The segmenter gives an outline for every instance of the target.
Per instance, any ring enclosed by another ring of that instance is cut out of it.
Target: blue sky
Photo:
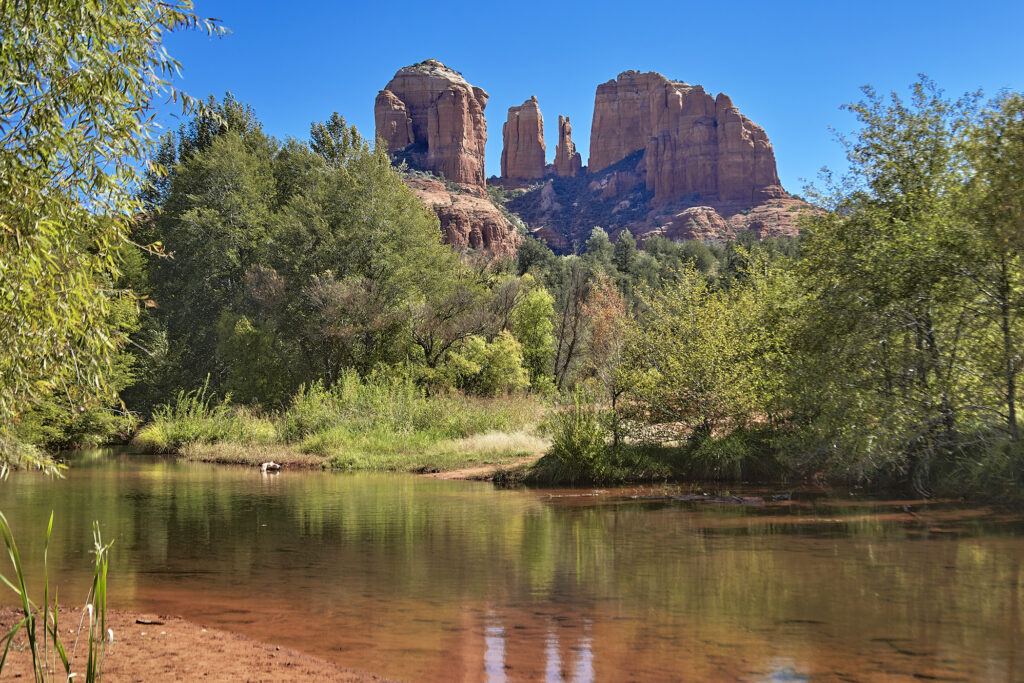
[[[859,99],[861,84],[904,93],[919,72],[927,74],[953,95],[982,87],[989,96],[1004,88],[1024,91],[1024,1],[1003,0],[973,3],[939,1],[663,3],[659,2],[416,2],[340,2],[195,0],[198,14],[220,18],[233,33],[219,40],[196,33],[172,35],[167,49],[182,62],[184,73],[176,85],[194,96],[230,92],[253,106],[269,135],[307,138],[310,123],[337,111],[367,136],[373,136],[373,99],[401,66],[436,57],[489,93],[487,175],[499,173],[501,127],[509,108],[536,94],[543,114],[549,162],[554,158],[558,114],[571,116],[574,138],[586,164],[595,87],[626,69],[655,72],[730,95],[741,111],[765,129],[774,144],[780,177],[787,190],[798,193],[823,165],[842,170],[843,156],[828,127],[849,130],[854,121],[838,106]]]

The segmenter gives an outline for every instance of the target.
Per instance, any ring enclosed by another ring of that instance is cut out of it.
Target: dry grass
[[[517,431],[512,433],[493,431],[483,433],[446,441],[440,443],[435,446],[434,450],[445,452],[486,456],[533,455],[544,453],[550,446],[550,440],[546,439],[525,431]]]
[[[219,442],[215,443],[193,443],[185,445],[180,452],[180,458],[187,460],[205,462],[248,465],[257,466],[264,462],[271,461],[288,466],[304,468],[321,468],[325,466],[325,458],[319,455],[302,453],[295,448],[285,445],[241,444],[230,442]]]

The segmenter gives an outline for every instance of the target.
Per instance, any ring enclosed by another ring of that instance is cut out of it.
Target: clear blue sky
[[[489,93],[487,175],[499,173],[501,127],[509,108],[536,94],[543,114],[549,162],[554,157],[559,113],[572,117],[574,138],[586,164],[595,87],[626,69],[656,72],[729,95],[744,114],[765,128],[775,148],[780,178],[787,189],[798,193],[823,165],[842,170],[843,157],[828,128],[851,129],[852,117],[838,106],[858,99],[861,84],[903,93],[919,72],[929,75],[952,95],[982,87],[989,96],[1004,88],[1024,91],[1024,1],[994,0],[972,3],[943,1],[833,2],[552,2],[316,2],[268,0],[196,0],[198,14],[220,18],[233,33],[219,40],[192,33],[171,36],[167,49],[183,63],[184,75],[177,84],[195,97],[230,92],[253,106],[269,135],[307,138],[310,122],[325,119],[335,110],[372,138],[374,98],[401,66],[436,57]]]

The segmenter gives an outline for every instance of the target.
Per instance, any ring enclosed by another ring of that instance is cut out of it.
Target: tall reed
[[[32,660],[35,682],[40,683],[59,680],[67,681],[79,676],[71,670],[86,617],[88,617],[88,651],[85,674],[85,683],[100,683],[107,642],[106,612],[107,608],[107,581],[110,543],[103,544],[98,521],[93,524],[94,559],[93,578],[76,635],[70,659],[60,636],[58,621],[58,592],[55,587],[51,603],[48,570],[48,547],[52,531],[53,517],[52,511],[45,534],[43,557],[43,595],[41,608],[29,597],[23,565],[9,524],[5,516],[0,512],[0,530],[15,572],[14,582],[1,573],[0,579],[19,596],[22,617],[0,640],[3,650],[0,660],[0,674],[3,669],[13,642],[19,631],[24,630]],[[58,678],[58,659],[64,674]],[[41,621],[42,627],[41,640],[37,631]]]

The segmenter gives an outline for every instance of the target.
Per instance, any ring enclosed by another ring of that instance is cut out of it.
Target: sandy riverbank
[[[231,632],[207,628],[180,618],[111,610],[106,624],[114,632],[114,641],[107,649],[103,679],[112,683],[154,681],[233,681],[272,682],[327,681],[355,682],[388,680],[369,673],[351,670],[294,650],[252,640]],[[0,677],[4,680],[33,680],[33,675],[25,637],[23,632],[16,639]],[[59,621],[69,652],[75,636],[67,630],[78,627],[80,612],[62,609]],[[0,627],[5,633],[19,618],[19,611],[3,606],[0,610]],[[84,670],[87,642],[79,643],[77,658],[72,664],[72,672]]]

